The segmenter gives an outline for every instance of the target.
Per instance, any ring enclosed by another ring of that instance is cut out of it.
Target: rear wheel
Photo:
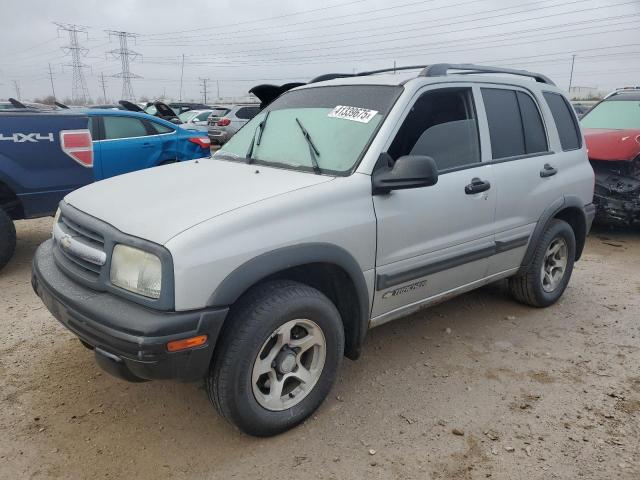
[[[14,254],[16,246],[16,232],[14,223],[7,213],[0,207],[0,270],[7,264]]]
[[[512,296],[520,302],[537,307],[546,307],[556,302],[562,295],[570,279],[575,258],[576,244],[574,232],[569,224],[559,219],[553,219],[536,247],[531,264],[525,273],[509,279],[509,286]]]
[[[257,286],[247,294],[233,307],[207,379],[207,389],[210,399],[222,416],[246,433],[258,436],[270,436],[284,431],[300,423],[315,411],[329,392],[335,380],[344,351],[344,333],[341,318],[334,304],[322,292],[303,284],[290,281],[274,281]]]

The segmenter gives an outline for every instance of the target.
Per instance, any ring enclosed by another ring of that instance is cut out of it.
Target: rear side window
[[[161,134],[170,133],[174,131],[173,129],[155,122],[150,122],[152,126],[152,128],[158,133],[156,134]]]
[[[536,104],[530,95],[523,92],[505,89],[497,89],[483,88],[482,93],[489,127],[493,159],[499,159],[544,152],[548,151],[548,146],[543,122]]]
[[[238,109],[236,113],[236,117],[242,119],[248,119],[246,120],[253,118],[259,111],[259,107],[243,107]]]
[[[503,89],[490,89],[482,88],[482,94],[488,121],[492,151],[492,159],[498,159],[521,155],[525,154],[525,144],[523,128],[517,99],[515,91]]]
[[[581,138],[576,118],[574,113],[571,107],[563,96],[559,94],[544,91],[543,95],[551,111],[559,135],[562,148],[563,151],[578,149],[581,147]]]
[[[103,118],[105,134],[105,139],[115,139],[137,137],[147,136],[148,134],[143,122],[140,119],[127,117],[109,116],[104,116]]]

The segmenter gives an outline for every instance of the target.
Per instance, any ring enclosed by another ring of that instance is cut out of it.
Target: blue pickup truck
[[[119,110],[69,110],[45,112],[32,109],[16,109],[0,111],[0,269],[6,265],[12,256],[16,245],[16,233],[13,221],[53,215],[60,200],[68,193],[84,185],[120,174],[174,162],[210,156],[210,142],[206,133],[186,129],[167,121],[146,114]]]

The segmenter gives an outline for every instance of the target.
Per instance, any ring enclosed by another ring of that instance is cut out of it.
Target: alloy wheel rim
[[[542,287],[545,292],[549,293],[554,291],[561,283],[566,270],[568,258],[568,249],[566,241],[561,237],[556,237],[549,245],[545,253],[541,270]]]
[[[276,329],[264,342],[254,362],[252,373],[252,388],[255,399],[264,408],[271,411],[280,411],[288,409],[300,403],[311,391],[321,376],[326,358],[326,342],[324,334],[319,326],[310,319],[296,319],[287,322]]]

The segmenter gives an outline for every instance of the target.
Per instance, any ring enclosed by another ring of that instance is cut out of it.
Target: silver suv
[[[575,261],[579,259],[595,212],[592,203],[594,179],[575,114],[562,92],[545,76],[527,72],[469,65],[438,64],[424,67],[418,75],[332,75],[285,93],[256,116],[211,159],[179,163],[98,182],[71,193],[61,203],[51,238],[38,248],[33,265],[33,287],[55,317],[79,337],[104,369],[127,380],[169,379],[194,380],[205,378],[208,395],[219,412],[243,431],[258,436],[274,435],[302,422],[321,404],[335,381],[343,357],[358,358],[368,329],[491,282],[507,279],[514,299],[537,308],[556,303],[568,284]]]
[[[257,105],[236,105],[224,107],[217,107],[208,120],[208,134],[211,141],[220,145],[225,143],[242,127],[260,111],[260,107]]]

